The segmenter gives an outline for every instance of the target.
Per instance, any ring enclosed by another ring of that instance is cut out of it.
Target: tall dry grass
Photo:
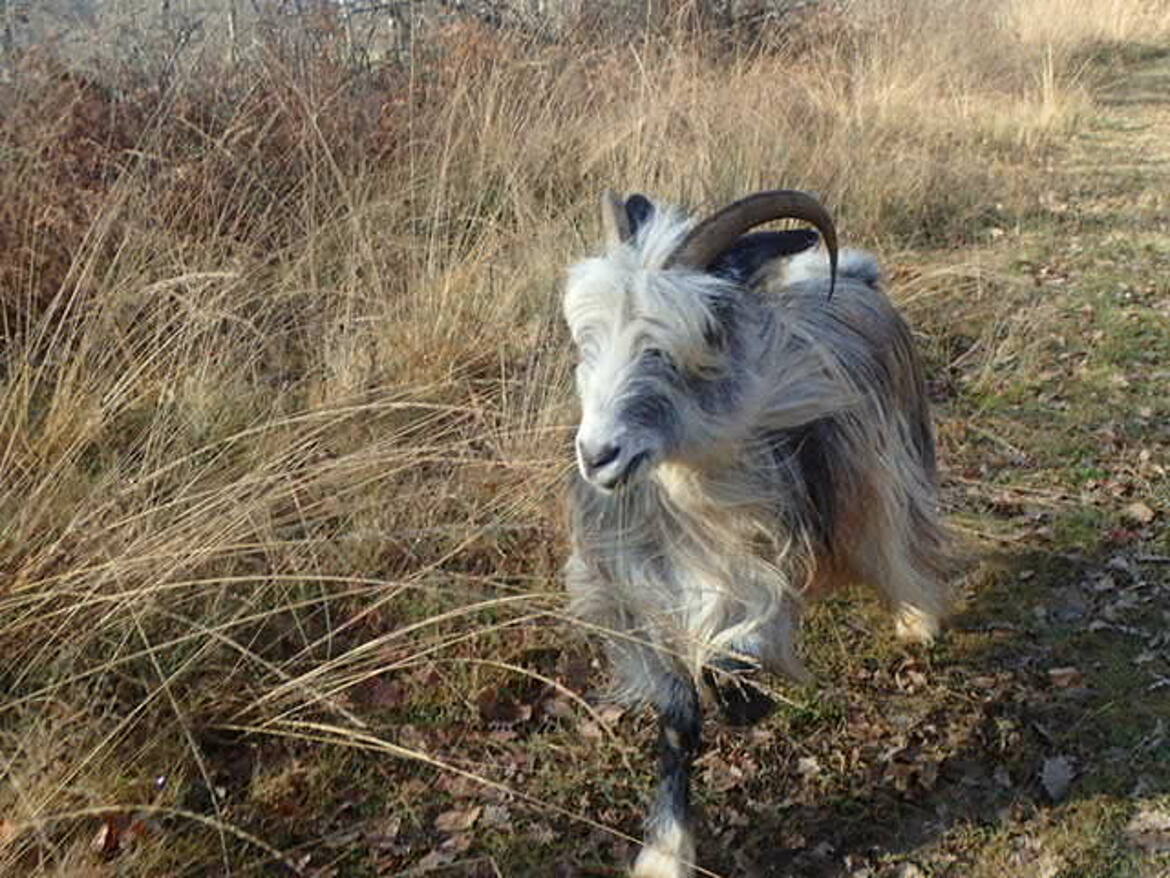
[[[137,809],[169,840],[120,857],[120,868],[222,870],[264,862],[307,837],[294,820],[248,808],[263,773],[224,780],[223,741],[326,740],[298,757],[344,763],[349,747],[425,758],[395,723],[419,704],[451,722],[467,720],[475,690],[506,673],[482,661],[572,631],[560,621],[557,572],[562,550],[558,505],[572,415],[556,290],[564,263],[593,246],[595,193],[609,185],[708,207],[758,187],[795,186],[819,191],[838,213],[848,240],[886,247],[963,245],[989,225],[1023,221],[1038,198],[1035,168],[1091,108],[1081,57],[1090,46],[1168,32],[1166,4],[1086,1],[1086,16],[1053,15],[1046,0],[988,2],[870,0],[824,9],[768,43],[728,50],[685,28],[620,46],[589,38],[543,43],[469,23],[430,34],[410,65],[356,79],[327,55],[309,64],[267,46],[233,68],[206,62],[164,88],[121,70],[108,82],[70,72],[62,61],[30,54],[0,93],[0,304],[4,316],[0,384],[0,867],[12,875],[105,869],[90,845],[100,816]],[[391,680],[394,699],[368,696]]]

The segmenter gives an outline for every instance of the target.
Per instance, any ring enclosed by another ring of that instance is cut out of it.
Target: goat
[[[602,197],[605,252],[571,267],[564,293],[564,314],[579,356],[575,381],[582,412],[575,443],[577,470],[570,492],[571,553],[564,572],[574,614],[604,634],[618,697],[656,707],[660,727],[658,787],[632,874],[638,878],[683,878],[694,873],[689,774],[700,745],[700,691],[709,691],[729,722],[753,723],[775,705],[744,676],[758,668],[806,680],[796,647],[804,600],[854,580],[873,584],[895,610],[899,635],[914,642],[933,639],[944,611],[945,532],[936,511],[935,452],[922,371],[909,329],[881,290],[879,266],[866,252],[838,251],[836,231],[828,212],[807,193],[782,190],[747,196],[699,223],[642,195]],[[813,248],[819,237],[811,229],[746,233],[763,223],[785,217],[815,225],[829,254]],[[767,270],[779,257],[790,257],[780,289],[768,291]]]

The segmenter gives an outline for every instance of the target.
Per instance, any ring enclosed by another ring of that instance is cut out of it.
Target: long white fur
[[[591,486],[585,463],[573,503],[573,551],[565,570],[575,613],[606,631],[620,697],[660,704],[667,679],[679,672],[698,682],[705,665],[720,654],[750,653],[771,670],[806,680],[796,646],[803,595],[837,565],[879,589],[897,612],[899,633],[911,640],[930,640],[947,603],[941,579],[943,533],[934,516],[933,458],[921,460],[922,435],[929,435],[919,369],[907,331],[879,289],[880,271],[872,255],[850,250],[842,251],[834,302],[827,303],[829,264],[823,251],[808,251],[788,261],[772,294],[742,290],[705,272],[661,267],[692,225],[689,218],[659,206],[633,239],[570,269],[563,310],[581,356],[576,382],[583,412],[577,441],[592,448],[617,436],[624,445],[656,452],[640,483],[612,493]],[[675,399],[686,441],[679,449],[655,450],[653,430],[622,422],[623,387],[636,368],[638,353],[650,345],[666,348],[683,369],[715,381],[726,376],[736,401],[722,417],[685,398]],[[860,495],[833,525],[847,531],[841,545],[823,546],[790,490],[804,487],[762,438],[827,420],[841,427],[835,461],[858,479]],[[632,874],[641,878],[684,878],[695,853],[687,826],[655,826]],[[744,298],[752,323],[732,355],[719,356],[708,342],[718,318],[710,303],[722,294]],[[884,357],[892,375],[888,389],[866,383],[872,359]],[[851,327],[855,312],[866,325],[864,333]]]
[[[636,860],[631,873],[632,878],[686,878],[693,874],[692,868],[695,862],[696,853],[694,843],[690,833],[686,828],[672,821],[667,825],[657,829],[651,842],[643,847]]]

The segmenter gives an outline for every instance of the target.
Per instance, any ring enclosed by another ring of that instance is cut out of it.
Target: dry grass
[[[517,658],[576,636],[560,619],[557,571],[563,548],[558,508],[572,414],[556,290],[564,263],[592,246],[595,193],[610,184],[707,207],[752,189],[785,184],[820,191],[839,213],[848,240],[889,249],[973,245],[996,229],[1027,223],[1045,194],[1037,172],[1092,107],[1082,57],[1103,42],[1166,37],[1170,15],[1164,3],[1083,2],[1084,15],[1044,0],[922,3],[870,0],[814,14],[774,44],[727,52],[684,30],[619,46],[595,40],[537,43],[468,23],[431,35],[411,66],[356,81],[329,58],[306,66],[269,47],[232,69],[205,63],[165,90],[120,71],[108,84],[32,55],[0,90],[0,549],[0,868],[11,874],[214,873],[279,860],[308,869],[306,815],[348,796],[416,822],[411,773],[419,762],[516,788],[485,746],[460,763],[433,751],[463,741],[451,728],[487,712],[476,694],[502,686],[561,685],[563,667],[516,674]],[[1028,331],[1003,283],[941,257],[904,288],[937,363],[952,359],[946,326],[961,318],[977,338],[962,367],[1003,380],[1002,355]],[[98,814],[122,840],[113,866],[90,849]],[[131,856],[111,816],[134,813],[147,838]],[[418,848],[385,852],[385,875],[418,860]],[[361,760],[366,750],[386,755],[379,775]],[[606,759],[627,758],[612,741]]]

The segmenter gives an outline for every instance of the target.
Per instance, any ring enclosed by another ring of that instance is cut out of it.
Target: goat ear
[[[625,201],[625,210],[629,223],[631,235],[636,235],[640,227],[650,220],[654,212],[654,204],[642,194],[633,194]]]
[[[815,231],[804,229],[758,232],[740,236],[732,246],[717,257],[711,264],[708,270],[712,274],[741,285],[749,284],[768,262],[781,257],[794,255],[816,245],[820,237]]]

